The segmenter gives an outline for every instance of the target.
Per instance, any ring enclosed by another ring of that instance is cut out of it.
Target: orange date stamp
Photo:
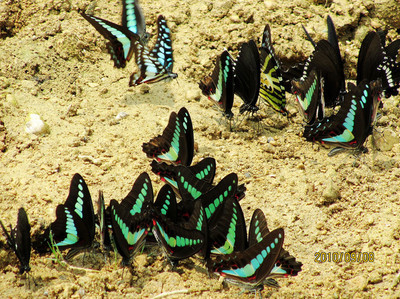
[[[319,263],[331,262],[338,263],[344,262],[349,263],[357,263],[374,262],[375,259],[374,252],[330,252],[318,251],[320,252],[315,252],[314,257],[314,262]]]

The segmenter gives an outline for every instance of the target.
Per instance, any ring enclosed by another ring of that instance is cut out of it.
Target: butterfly
[[[129,62],[132,57],[135,48],[138,43],[146,43],[149,35],[145,30],[145,23],[143,15],[137,0],[136,1],[128,0],[123,0],[122,26],[101,18],[81,12],[81,15],[90,23],[94,26],[96,30],[108,40],[107,44],[107,48],[114,62],[114,66],[118,68],[123,68],[126,66],[126,62]]]
[[[108,206],[106,210],[105,206],[103,192],[99,189],[98,206],[97,217],[99,222],[100,234],[101,243],[103,247],[107,252],[112,248],[111,241],[109,230],[111,227],[111,221],[110,206]]]
[[[265,280],[271,272],[280,253],[284,239],[284,231],[282,228],[278,228],[266,235],[261,241],[256,243],[242,251],[236,251],[230,254],[222,255],[218,255],[213,258],[210,258],[207,262],[207,267],[210,273],[216,273],[225,278],[225,280],[229,282],[251,290],[263,290],[263,285]],[[270,283],[267,279],[266,284]]]
[[[230,55],[227,50],[224,50],[221,55],[217,58],[216,65],[211,75],[204,77],[199,83],[199,88],[203,91],[201,92],[216,104],[222,112],[225,117],[229,119],[233,117],[232,109],[234,96],[234,66],[235,62]]]
[[[284,115],[289,114],[285,107],[286,105],[285,89],[281,72],[279,61],[275,54],[272,44],[270,26],[267,24],[265,27],[263,35],[262,44],[260,51],[260,61],[261,67],[260,82],[261,80],[259,95],[260,93],[260,98],[267,102],[273,109],[279,112]]]
[[[159,161],[167,161],[174,164],[190,165],[194,154],[194,146],[193,129],[190,115],[186,108],[182,107],[177,114],[175,112],[171,112],[168,124],[161,135],[151,139],[148,143],[143,143],[142,148],[148,157],[157,159]]]
[[[268,283],[272,285],[279,285],[273,281],[273,278],[292,276],[296,276],[301,270],[302,264],[301,262],[296,261],[295,257],[291,256],[288,251],[282,248],[273,268],[268,276]],[[270,232],[268,228],[266,219],[264,213],[260,209],[256,209],[253,213],[250,224],[249,231],[248,246],[250,247],[262,241]]]
[[[316,45],[314,51],[310,57],[309,57],[304,66],[302,79],[306,78],[312,69],[316,69],[324,80],[324,85],[323,94],[326,107],[334,107],[341,101],[340,96],[345,93],[343,90],[345,83],[343,66],[343,62],[340,57],[340,53],[338,54],[335,47],[327,40],[320,40]]]
[[[131,190],[125,198],[119,203],[115,200],[110,200],[111,214],[111,221],[113,236],[117,250],[123,258],[122,263],[124,266],[128,265],[135,252],[144,244],[146,235],[147,235],[151,227],[151,214],[150,210],[153,203],[153,191],[151,182],[148,174],[144,172],[137,178]]]
[[[178,192],[178,186],[176,181],[178,172],[181,168],[187,166],[177,165],[170,165],[164,162],[159,163],[153,160],[151,166],[153,172],[161,177],[161,180],[169,184]],[[189,170],[197,179],[205,181],[212,184],[215,175],[216,165],[215,158],[207,157],[202,160],[196,164],[188,167]]]
[[[164,249],[170,261],[174,264],[179,260],[192,256],[204,248],[206,243],[207,225],[203,207],[200,201],[197,201],[194,206],[192,214],[187,222],[176,222],[156,212],[153,214],[153,233],[160,244]]]
[[[31,269],[29,264],[31,251],[31,241],[30,232],[31,226],[30,226],[26,212],[24,208],[20,208],[18,212],[18,218],[16,227],[13,230],[10,225],[11,230],[9,234],[1,221],[0,220],[0,224],[6,237],[8,244],[15,253],[17,257],[20,262],[20,274],[23,274],[25,272],[29,272]]]
[[[158,25],[158,31],[156,45],[151,50],[145,45],[137,42],[134,48],[136,64],[139,66],[139,73],[133,73],[130,77],[129,86],[136,86],[143,83],[152,83],[167,79],[176,78],[177,74],[172,72],[173,66],[173,51],[170,30],[165,19],[162,15],[159,15],[157,23]]]
[[[252,39],[247,43],[243,43],[235,63],[234,74],[234,93],[241,97],[244,103],[240,108],[240,112],[241,114],[247,111],[251,112],[255,112],[259,109],[256,105],[258,98],[260,86],[260,58],[257,47],[254,41]]]
[[[292,91],[296,98],[296,102],[298,103],[299,109],[302,113],[305,120],[308,124],[313,124],[316,119],[321,120],[324,118],[325,114],[324,109],[325,105],[323,89],[324,89],[324,80],[321,75],[320,72],[313,68],[306,77],[303,77],[297,80],[296,79],[292,80]]]
[[[71,249],[65,258],[70,259],[80,251],[90,247],[93,243],[95,232],[95,219],[92,201],[88,188],[83,178],[80,174],[76,173],[71,180],[69,194],[65,203],[57,206],[56,211],[56,219],[35,242],[34,246],[39,253],[44,253],[49,250],[48,246],[56,246],[61,250],[70,248]],[[51,238],[54,244],[50,244]]]
[[[357,85],[364,79],[371,81],[375,80],[379,78],[382,80],[382,87],[385,93],[386,97],[397,94],[400,80],[400,64],[396,60],[397,53],[396,48],[400,45],[394,44],[394,46],[389,45],[390,55],[386,54],[385,50],[381,44],[381,40],[377,32],[369,32],[364,39],[361,45],[357,65]]]
[[[343,95],[346,93],[345,82],[343,60],[342,60],[336,31],[331,17],[327,15],[328,40],[321,42],[315,43],[303,25],[303,28],[308,38],[315,48],[314,52],[306,62],[303,71],[303,76],[307,75],[310,70],[314,68],[321,72],[321,75],[324,79],[326,85],[324,92],[325,103],[327,107],[333,107],[339,104],[343,99]]]
[[[305,127],[303,135],[308,141],[318,141],[331,144],[336,145],[342,148],[355,149],[363,149],[363,144],[368,136],[372,133],[372,129],[375,119],[382,89],[380,80],[369,82],[365,79],[356,86],[350,83],[348,85],[348,91],[344,98],[343,102],[337,114],[314,123]],[[329,154],[335,154],[335,151]]]

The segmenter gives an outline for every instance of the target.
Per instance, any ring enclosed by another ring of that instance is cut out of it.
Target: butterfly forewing
[[[258,99],[260,84],[260,59],[257,47],[254,41],[252,39],[247,43],[243,43],[235,63],[234,78],[234,93],[241,97],[244,103],[240,108],[240,112],[243,113],[246,111],[254,112],[259,109],[256,105]]]
[[[95,29],[109,41],[107,45],[108,50],[114,62],[115,67],[119,68],[123,68],[126,66],[126,62],[130,60],[134,52],[135,45],[138,40],[138,36],[127,29],[126,27],[118,25],[114,23],[101,18],[90,15],[87,15],[83,12],[80,14],[90,23],[95,27]]]
[[[146,31],[146,25],[143,13],[140,7],[138,0],[123,0],[122,21],[122,26],[127,28],[127,29],[140,37],[140,41],[145,44],[147,43],[148,35]]]
[[[287,114],[286,105],[285,88],[283,84],[283,80],[279,66],[278,61],[274,53],[271,41],[271,35],[269,25],[267,24],[264,30],[262,46],[260,50],[260,62],[261,66],[260,83],[260,97],[268,103],[270,104],[273,109],[285,115]]]
[[[241,251],[245,250],[247,246],[246,237],[246,227],[242,209],[238,202],[234,197],[230,197],[225,202],[215,221],[209,224],[209,239],[211,247],[211,254],[229,254],[235,251]]]

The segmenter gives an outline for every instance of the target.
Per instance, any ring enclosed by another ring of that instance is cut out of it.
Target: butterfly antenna
[[[310,35],[304,26],[303,24],[302,27],[306,35],[308,40],[310,41],[314,48],[316,47],[316,43],[314,41],[311,37]]]

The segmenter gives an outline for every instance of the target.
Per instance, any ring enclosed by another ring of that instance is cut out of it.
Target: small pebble
[[[129,115],[128,113],[121,111],[123,112],[119,112],[115,118],[116,120],[120,120],[125,118]]]
[[[25,131],[32,134],[39,135],[45,135],[50,133],[50,129],[48,125],[44,122],[38,114],[29,114],[29,119],[25,126]]]

